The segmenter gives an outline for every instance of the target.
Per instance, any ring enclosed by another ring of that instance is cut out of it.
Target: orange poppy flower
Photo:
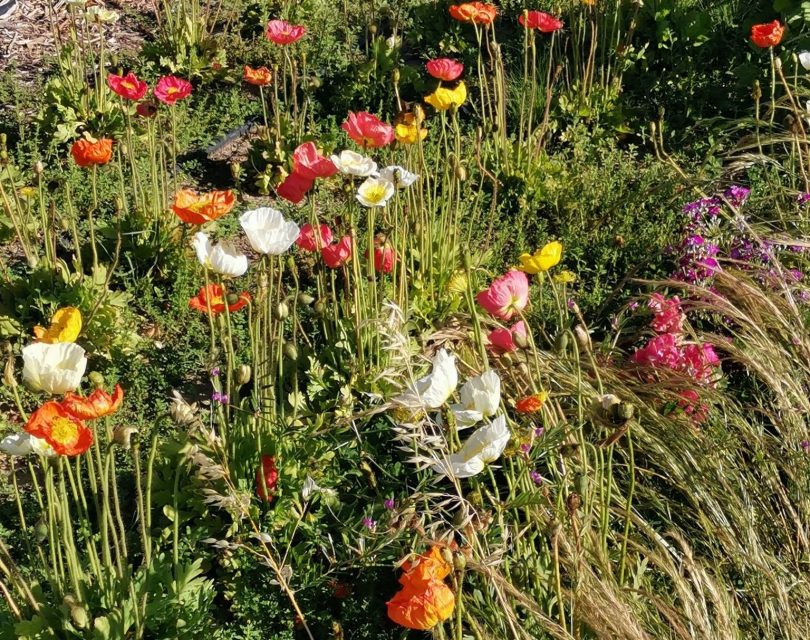
[[[417,630],[429,630],[452,615],[455,607],[455,597],[451,589],[443,582],[439,580],[432,580],[426,584],[424,588],[414,589],[406,587],[397,592],[387,604],[387,612],[390,619],[396,623],[404,627]]]
[[[44,404],[31,415],[25,427],[26,432],[38,438],[44,439],[54,450],[58,455],[73,456],[86,452],[93,443],[93,433],[80,419],[72,415],[61,403],[50,401]]]
[[[752,25],[750,39],[758,48],[767,48],[775,46],[781,43],[785,28],[778,20],[774,20],[773,22],[769,23]]]
[[[539,393],[527,396],[516,401],[516,410],[520,413],[528,414],[535,413],[541,409],[548,397],[547,392],[539,392]]]
[[[235,203],[235,195],[231,190],[215,191],[199,194],[189,189],[182,189],[176,193],[172,211],[184,222],[190,224],[201,224],[218,219],[231,211]]]
[[[77,164],[81,167],[87,167],[95,165],[104,165],[110,161],[112,154],[112,148],[113,140],[106,138],[102,138],[98,139],[86,137],[78,139],[74,142],[71,148],[71,153]]]
[[[497,8],[493,5],[483,2],[468,2],[457,5],[451,5],[449,9],[451,17],[459,21],[484,25],[492,24],[497,14]]]
[[[404,572],[398,581],[406,588],[419,588],[434,580],[442,580],[448,576],[452,570],[452,566],[443,558],[440,546],[433,546],[429,553],[419,555],[414,561],[406,563],[403,567]]]
[[[238,295],[225,293],[220,285],[211,283],[207,286],[200,289],[197,296],[190,299],[189,303],[189,307],[203,313],[208,313],[208,304],[210,304],[212,314],[218,314],[225,311],[227,300],[228,312],[234,312],[240,310],[251,301],[251,297],[249,293],[245,291]]]
[[[86,398],[70,392],[66,393],[61,405],[72,415],[83,420],[91,420],[110,415],[116,412],[122,404],[124,394],[120,385],[116,384],[112,395],[99,388],[95,390]]]
[[[244,66],[243,80],[249,84],[257,86],[266,86],[270,84],[272,79],[272,72],[266,67],[253,68],[247,65]]]

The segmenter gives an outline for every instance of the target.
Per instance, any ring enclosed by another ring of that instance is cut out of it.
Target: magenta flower
[[[495,351],[499,353],[505,353],[512,352],[518,349],[518,345],[515,341],[515,337],[519,336],[519,340],[526,337],[526,329],[524,321],[519,321],[510,328],[499,328],[492,331],[487,336],[490,347]]]
[[[653,293],[648,303],[648,307],[653,311],[654,317],[651,323],[653,330],[657,333],[668,333],[679,334],[683,332],[683,328],[684,316],[681,309],[681,300],[676,296],[669,299],[658,293]]]
[[[278,45],[285,46],[294,43],[303,37],[306,33],[306,28],[301,25],[294,25],[284,20],[271,20],[267,25],[265,33],[265,37],[269,40]]]
[[[527,306],[529,297],[529,282],[525,273],[517,270],[510,270],[504,275],[494,280],[488,289],[477,294],[477,302],[489,313],[493,316],[504,321],[511,319],[516,312],[520,312]]]

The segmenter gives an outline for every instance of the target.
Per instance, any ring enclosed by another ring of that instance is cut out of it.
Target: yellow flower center
[[[78,441],[78,425],[70,419],[62,417],[57,417],[52,421],[51,434],[51,438],[60,445],[65,446],[71,445]]]
[[[386,194],[386,190],[384,185],[379,184],[371,186],[367,189],[365,195],[366,199],[372,202],[378,203],[384,200]]]

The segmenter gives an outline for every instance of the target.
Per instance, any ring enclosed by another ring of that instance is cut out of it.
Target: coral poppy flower
[[[251,297],[249,293],[245,291],[238,295],[232,294],[226,294],[220,284],[210,284],[206,287],[202,287],[199,291],[197,295],[189,300],[189,307],[203,313],[208,313],[208,306],[210,303],[211,313],[215,315],[225,311],[226,305],[229,312],[235,312],[241,309],[251,301]]]
[[[485,310],[498,319],[505,320],[511,319],[515,313],[521,311],[527,306],[529,297],[529,285],[527,275],[521,271],[511,270],[493,281],[490,287],[478,293],[476,297],[477,301]]]
[[[188,97],[192,92],[192,86],[189,81],[173,76],[164,76],[159,79],[154,90],[154,95],[159,101],[171,106],[176,104],[179,101]]]
[[[301,202],[312,187],[314,183],[313,179],[302,175],[293,171],[276,189],[278,196],[292,203],[297,204]]]
[[[564,26],[562,21],[547,13],[540,11],[528,11],[524,14],[521,14],[519,18],[519,24],[528,29],[536,29],[543,33],[551,33],[560,29]]]
[[[330,177],[338,172],[338,168],[334,164],[331,159],[326,157],[321,154],[313,142],[307,142],[298,146],[293,154],[293,172],[298,174],[302,177],[312,179]]]
[[[25,427],[26,432],[33,436],[45,440],[58,455],[73,456],[81,454],[88,450],[93,442],[93,433],[80,419],[72,415],[61,403],[50,401],[44,404],[31,415]]]
[[[217,219],[229,213],[235,204],[235,194],[230,190],[217,190],[201,194],[189,189],[182,189],[176,193],[174,203],[170,209],[185,223],[200,225]]]
[[[320,224],[317,229],[308,223],[301,227],[298,238],[294,243],[300,248],[309,252],[315,252],[331,244],[333,237],[331,229],[325,224]]]
[[[383,122],[376,116],[367,112],[349,112],[347,120],[340,126],[355,143],[364,148],[377,148],[385,146],[392,142],[394,138],[394,131],[392,126]]]
[[[137,78],[134,74],[130,72],[125,76],[110,74],[107,77],[107,83],[112,91],[121,97],[130,100],[137,101],[142,99],[148,90],[147,83]]]
[[[770,23],[756,24],[751,27],[751,31],[750,38],[754,45],[760,48],[767,48],[775,46],[781,43],[785,28],[777,19]]]
[[[439,87],[431,94],[425,97],[425,102],[433,107],[438,111],[445,111],[453,107],[459,108],[465,101],[467,97],[467,92],[465,83],[461,80],[455,88]]]
[[[38,341],[49,344],[60,343],[72,343],[76,341],[82,329],[82,319],[81,312],[76,307],[64,307],[57,310],[52,317],[50,326],[46,329],[40,326],[35,326],[33,331],[35,336]]]
[[[519,413],[528,414],[535,413],[541,410],[548,397],[548,392],[540,392],[535,394],[524,397],[517,400],[515,407]]]
[[[417,589],[403,588],[387,603],[387,612],[390,619],[396,623],[404,627],[417,630],[429,630],[452,615],[455,607],[455,598],[453,592],[443,581],[434,580],[427,583],[424,588]]]
[[[326,246],[321,249],[321,255],[326,265],[331,268],[338,268],[350,260],[352,255],[352,240],[351,236],[347,235],[341,238],[337,243]]]
[[[256,492],[260,499],[265,502],[271,502],[278,482],[278,471],[275,464],[275,457],[268,455],[262,455],[261,459],[261,463],[256,473]]]
[[[405,112],[398,115],[395,121],[394,131],[396,140],[402,144],[412,144],[425,139],[428,133],[427,129],[421,127],[421,120],[413,113]]]
[[[483,25],[488,25],[493,22],[497,14],[497,10],[495,6],[484,2],[469,2],[456,5],[451,5],[449,9],[451,17],[458,21],[478,24]]]
[[[510,328],[499,328],[490,332],[487,337],[490,346],[495,351],[501,353],[507,353],[512,352],[518,349],[518,341],[523,342],[526,338],[526,329],[524,321],[519,321]]]
[[[563,246],[560,242],[555,241],[547,244],[533,254],[524,253],[518,257],[522,265],[518,268],[522,271],[531,274],[535,274],[546,271],[555,266],[560,262],[562,254]]]
[[[410,587],[416,589],[426,586],[430,582],[435,580],[440,581],[447,577],[452,571],[452,566],[443,558],[441,546],[434,545],[431,549],[429,553],[419,555],[415,560],[408,562],[403,565],[404,572],[398,581],[406,588]]]
[[[74,417],[84,420],[90,420],[111,415],[119,409],[123,401],[124,393],[120,385],[116,384],[112,395],[102,389],[98,388],[85,398],[71,392],[66,393],[61,405]]]
[[[105,165],[111,160],[113,140],[106,138],[101,138],[97,139],[89,137],[85,137],[79,139],[74,142],[71,148],[71,153],[76,163],[81,167],[87,167],[95,165]]]
[[[376,272],[391,273],[397,258],[397,254],[391,245],[386,243],[381,246],[374,247],[374,268]]]
[[[433,77],[440,80],[449,82],[457,80],[464,71],[464,67],[463,63],[447,58],[437,58],[427,62],[425,66],[428,73]]]
[[[272,72],[266,67],[253,68],[245,64],[243,74],[243,80],[249,84],[262,87],[270,84],[272,80]]]
[[[283,20],[271,20],[266,27],[265,36],[267,39],[278,45],[284,46],[294,43],[303,37],[307,31],[305,27],[300,25],[295,25]]]

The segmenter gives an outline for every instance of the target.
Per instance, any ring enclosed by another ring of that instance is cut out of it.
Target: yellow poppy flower
[[[551,268],[559,263],[561,259],[563,246],[560,242],[555,241],[545,245],[542,249],[537,250],[534,254],[525,253],[519,256],[521,264],[519,269],[530,274],[535,274],[547,271]]]
[[[467,97],[467,92],[465,83],[462,80],[455,88],[451,89],[444,87],[437,88],[435,92],[425,97],[425,102],[439,111],[444,111],[454,107],[459,107],[464,103]]]
[[[34,327],[34,334],[38,341],[49,344],[58,343],[71,343],[75,342],[81,332],[82,326],[82,319],[81,312],[76,307],[65,307],[57,310],[52,319],[50,327],[46,329],[40,326]]]
[[[406,113],[401,117],[400,121],[395,124],[395,137],[397,141],[403,144],[413,144],[420,140],[424,140],[428,134],[427,129],[421,128],[415,115],[411,113]]]
[[[553,276],[553,282],[560,284],[570,284],[576,282],[576,274],[568,270],[564,270],[559,273]]]

